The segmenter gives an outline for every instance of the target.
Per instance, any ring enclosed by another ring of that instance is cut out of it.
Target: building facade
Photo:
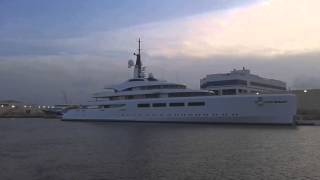
[[[230,73],[216,74],[212,74],[208,75],[200,80],[200,88],[211,91],[217,95],[232,95],[262,93],[277,93],[284,92],[287,90],[285,82],[277,80],[265,78],[254,74],[250,74],[250,70],[244,68],[240,70],[233,69]]]
[[[291,93],[296,95],[297,103],[297,114],[298,119],[303,120],[320,120],[320,89],[304,89],[302,90],[294,90],[290,91]]]
[[[298,110],[307,111],[317,111],[320,115],[320,89],[306,89],[302,90],[292,90],[291,93],[295,94],[297,99]]]
[[[0,117],[43,117],[44,115],[44,113],[40,107],[41,106],[37,107],[31,105],[27,105],[21,102],[13,100],[3,100],[5,101],[0,101]]]

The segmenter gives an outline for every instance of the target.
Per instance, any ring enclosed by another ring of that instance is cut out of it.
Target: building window
[[[254,86],[263,87],[275,89],[282,90],[286,90],[286,87],[282,87],[268,84],[261,83],[255,82],[250,82],[250,85]]]
[[[146,108],[150,107],[150,104],[138,104],[137,107],[142,108]]]
[[[155,103],[151,106],[156,107],[166,107],[166,103]]]
[[[174,107],[180,107],[184,106],[184,103],[170,103],[169,106]]]
[[[201,88],[207,88],[211,86],[225,86],[236,85],[240,85],[247,86],[247,81],[244,80],[240,80],[236,79],[234,80],[229,80],[215,81],[207,82],[201,85]]]
[[[205,106],[205,102],[190,102],[189,101],[188,106]]]

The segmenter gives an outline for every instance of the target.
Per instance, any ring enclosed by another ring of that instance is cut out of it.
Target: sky
[[[136,51],[138,38],[142,38],[142,60],[148,71],[153,73],[158,78],[185,84],[192,88],[199,89],[199,80],[207,74],[228,72],[233,69],[245,67],[250,69],[253,73],[266,77],[285,81],[290,89],[320,88],[320,24],[318,7],[320,7],[320,1],[316,0],[166,0],[159,1],[151,0],[124,0],[120,1],[106,0],[0,0],[0,99],[14,99],[30,103],[51,104],[58,104],[65,103],[64,93],[66,94],[68,103],[85,103],[92,93],[101,91],[105,87],[122,82],[132,76],[132,70],[127,68],[127,61],[134,58],[132,53]]]

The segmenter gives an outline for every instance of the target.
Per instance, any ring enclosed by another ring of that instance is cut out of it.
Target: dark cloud
[[[59,103],[63,103],[63,91],[67,94],[69,100],[74,103],[85,102],[91,93],[102,89],[105,84],[111,84],[126,78],[127,75],[119,72],[125,68],[122,68],[115,62],[100,59],[96,57],[92,57],[84,59],[76,59],[70,56],[70,57],[59,58],[55,57],[45,57],[42,59],[24,59],[12,60],[14,59],[0,61],[0,83],[2,84],[1,89],[0,99],[15,99],[35,103],[51,103],[55,104]]]

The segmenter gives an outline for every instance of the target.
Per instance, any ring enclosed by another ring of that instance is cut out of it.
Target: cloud
[[[65,103],[63,97],[63,91],[67,94],[69,101],[74,103],[85,102],[88,100],[93,92],[101,90],[103,86],[121,82],[128,78],[125,72],[126,66],[120,66],[117,61],[103,59],[106,57],[95,56],[73,55],[64,55],[54,56],[29,57],[17,57],[10,59],[2,59],[0,62],[0,74],[1,90],[0,99],[15,99],[27,102],[36,103],[43,103],[56,104]]]
[[[0,54],[5,55],[6,53],[10,55],[27,53],[54,55],[55,54],[99,54],[114,51],[122,52],[130,50],[133,51],[138,37],[142,38],[145,52],[155,56],[182,56],[207,57],[213,55],[242,55],[265,56],[274,56],[286,54],[296,54],[320,51],[320,34],[320,22],[318,18],[320,14],[317,7],[320,7],[320,1],[316,0],[308,0],[304,1],[296,0],[261,0],[225,9],[215,10],[211,12],[163,21],[153,22],[129,27],[107,30],[109,31],[93,31],[85,35],[74,36],[51,39],[30,40],[16,41],[7,40],[0,44],[1,49]],[[11,45],[8,49],[8,44]]]
[[[308,0],[304,1],[296,0],[271,0],[267,1],[261,1],[248,5],[221,11],[217,11],[163,22],[145,24],[115,31],[109,32],[102,32],[98,34],[99,40],[95,42],[98,48],[109,47],[115,44],[115,48],[127,48],[126,45],[131,44],[125,39],[131,39],[141,37],[147,41],[148,52],[153,55],[180,56],[185,56],[206,57],[212,55],[237,55],[274,56],[288,54],[296,54],[320,51],[320,22],[318,19],[320,12],[317,7],[320,7],[320,1],[316,0]],[[123,47],[120,44],[125,44]],[[108,43],[101,43],[103,41]]]
[[[208,14],[201,17],[197,20],[190,22],[190,26],[191,32],[186,34],[181,47],[186,53],[194,51],[196,55],[225,54],[248,54],[268,56],[273,55],[292,54],[296,54],[312,52],[320,50],[320,37],[319,33],[320,27],[320,22],[318,18],[320,14],[317,7],[320,7],[320,1],[314,0],[308,0],[304,1],[296,0],[271,0],[262,2],[242,8],[235,9],[220,17],[213,14]]]

